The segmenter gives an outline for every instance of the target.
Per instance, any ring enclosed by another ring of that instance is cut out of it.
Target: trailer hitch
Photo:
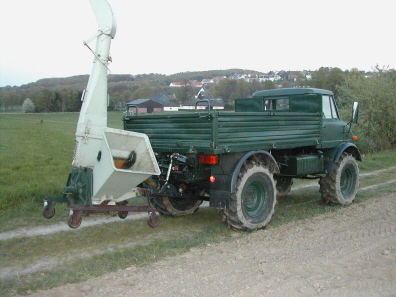
[[[170,188],[170,186],[169,182],[170,176],[172,169],[173,161],[178,159],[180,155],[177,153],[173,153],[170,157],[170,162],[168,166],[167,173],[166,177],[165,182],[159,191],[159,194],[163,194],[167,192]],[[182,156],[182,157],[186,158],[183,156]]]

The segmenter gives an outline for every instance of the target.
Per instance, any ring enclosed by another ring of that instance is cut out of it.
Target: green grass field
[[[0,160],[1,164],[0,173],[0,211],[7,216],[18,215],[22,209],[27,212],[31,211],[37,212],[36,205],[41,204],[43,198],[47,196],[60,196],[70,171],[73,154],[76,125],[79,113],[55,113],[53,114],[26,114],[0,115],[0,152]],[[122,112],[110,112],[108,118],[108,126],[115,128],[122,128]]]
[[[243,240],[245,234],[227,229],[214,209],[201,208],[195,215],[176,218],[161,217],[161,224],[153,229],[148,227],[145,219],[122,221],[44,235],[9,239],[0,241],[0,269],[19,266],[23,268],[52,258],[61,263],[49,272],[37,272],[16,276],[0,283],[0,295],[3,296],[57,286],[65,283],[82,281],[88,278],[131,266],[144,265],[171,256],[181,254],[193,248],[236,238]],[[21,228],[31,228],[41,226],[49,228],[60,221],[66,224],[67,212],[62,204],[57,205],[57,214],[53,219],[47,220],[41,215],[42,199],[47,196],[60,196],[71,167],[74,145],[74,135],[78,118],[78,113],[65,114],[24,114],[0,115],[0,193],[0,221],[3,233]],[[267,228],[276,228],[280,225],[339,210],[342,207],[325,205],[322,201],[316,185],[310,187],[294,190],[286,197],[279,199],[274,217]],[[360,163],[361,174],[376,170],[391,168],[396,165],[396,151],[388,151],[373,155],[364,156],[364,162]],[[382,183],[396,179],[395,170],[387,170],[375,175],[361,177],[361,188]],[[355,203],[360,203],[372,197],[396,192],[396,184],[387,184],[377,188],[360,192]],[[121,112],[109,113],[109,127],[122,128]],[[294,187],[313,183],[317,181],[295,181]]]

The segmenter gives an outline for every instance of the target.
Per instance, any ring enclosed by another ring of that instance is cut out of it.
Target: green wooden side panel
[[[277,113],[277,115],[261,113],[244,113],[243,116],[238,114],[219,117],[218,146],[227,150],[234,151],[248,151],[262,149],[268,150],[275,148],[279,149],[294,148],[300,146],[316,146],[320,141],[320,116],[317,114],[299,113],[301,114],[292,113]]]
[[[217,154],[228,152],[239,152],[263,149],[267,150],[275,148],[279,149],[292,148],[300,146],[314,146],[320,143],[320,134],[321,118],[319,114],[301,113],[279,113],[275,115],[270,113],[250,113],[223,113],[201,114],[137,116],[125,117],[124,122],[124,129],[147,134],[155,152],[164,152],[193,153],[197,152]]]
[[[212,149],[212,121],[205,116],[198,114],[183,114],[179,115],[163,115],[141,116],[132,116],[124,118],[124,129],[127,130],[146,134],[149,138],[154,151],[157,152],[174,152],[183,153],[200,151],[198,152],[210,152]]]

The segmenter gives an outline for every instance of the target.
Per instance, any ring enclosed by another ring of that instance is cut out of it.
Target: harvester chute
[[[91,0],[91,5],[98,23],[99,29],[95,35],[84,43],[92,52],[94,56],[93,64],[87,87],[83,94],[82,100],[83,102],[76,130],[76,146],[71,170],[62,197],[46,197],[44,201],[43,216],[51,219],[55,213],[55,203],[60,202],[67,202],[70,213],[68,223],[71,228],[76,228],[80,226],[82,213],[94,213],[98,212],[117,213],[120,218],[125,218],[129,211],[138,211],[149,212],[149,225],[155,227],[159,222],[159,217],[155,208],[151,206],[148,198],[148,204],[143,206],[127,206],[128,200],[139,196],[149,196],[148,190],[136,187],[153,175],[159,175],[160,171],[148,138],[145,134],[110,128],[107,127],[107,107],[108,99],[107,88],[108,64],[111,60],[109,52],[111,41],[116,35],[116,21],[110,5],[104,0]],[[95,52],[87,45],[96,38]]]

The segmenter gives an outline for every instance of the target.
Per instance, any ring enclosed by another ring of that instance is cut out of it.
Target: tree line
[[[313,87],[331,90],[335,93],[338,106],[345,122],[350,118],[350,111],[353,101],[359,101],[361,105],[359,125],[354,126],[354,130],[362,135],[359,140],[363,149],[368,152],[374,152],[386,149],[396,149],[396,71],[392,69],[375,67],[371,73],[362,72],[355,69],[344,71],[339,68],[327,68],[323,67],[310,73],[312,77],[308,77],[302,72],[283,71],[280,81],[271,81],[261,82],[257,80],[232,79],[228,78],[206,88],[205,96],[223,99],[227,107],[232,108],[234,99],[249,97],[256,91],[281,87]],[[127,102],[137,99],[146,99],[157,93],[167,93],[174,103],[181,104],[193,99],[198,93],[198,89],[186,83],[184,87],[170,88],[169,84],[173,81],[184,81],[197,80],[236,73],[252,73],[253,71],[232,70],[223,71],[189,72],[169,76],[160,74],[124,75],[110,75],[108,89],[111,107],[123,109]],[[86,87],[88,75],[61,79],[46,79],[30,84],[19,87],[13,87],[9,86],[0,88],[0,107],[2,111],[20,110],[25,101],[28,97],[34,106],[34,112],[68,112],[80,110],[82,90]],[[30,103],[24,107],[31,111]]]
[[[194,98],[200,90],[187,84],[183,87],[170,89],[169,84],[175,81],[187,81],[195,80],[200,81],[205,78],[212,78],[216,76],[230,76],[236,73],[241,74],[261,74],[257,71],[236,69],[225,70],[193,72],[187,72],[170,75],[154,74],[142,74],[133,76],[128,74],[110,75],[108,79],[108,89],[111,107],[119,109],[124,108],[126,103],[137,99],[146,99],[157,93],[166,93],[175,104],[182,104]],[[13,87],[9,86],[0,88],[0,111],[7,111],[20,110],[25,99],[29,98],[35,106],[35,112],[79,111],[81,91],[85,89],[89,78],[88,74],[64,78],[56,78],[42,79],[34,83],[27,84],[20,87]],[[338,68],[321,68],[313,72],[311,81],[301,71],[283,71],[279,73],[281,80],[261,82],[257,80],[246,81],[242,79],[225,79],[216,84],[205,87],[205,96],[223,99],[227,106],[232,108],[234,98],[248,97],[255,91],[280,87],[290,87],[309,86],[329,89],[337,93],[337,87],[349,73]]]
[[[0,97],[2,110],[5,111],[13,111],[22,109],[22,111],[35,112],[76,112],[80,111],[81,105],[81,100],[82,92],[64,88],[60,90],[53,90],[45,88],[37,92],[26,94],[25,92],[17,93],[10,92]],[[31,102],[27,108],[23,108],[25,104],[26,107],[27,102]]]

